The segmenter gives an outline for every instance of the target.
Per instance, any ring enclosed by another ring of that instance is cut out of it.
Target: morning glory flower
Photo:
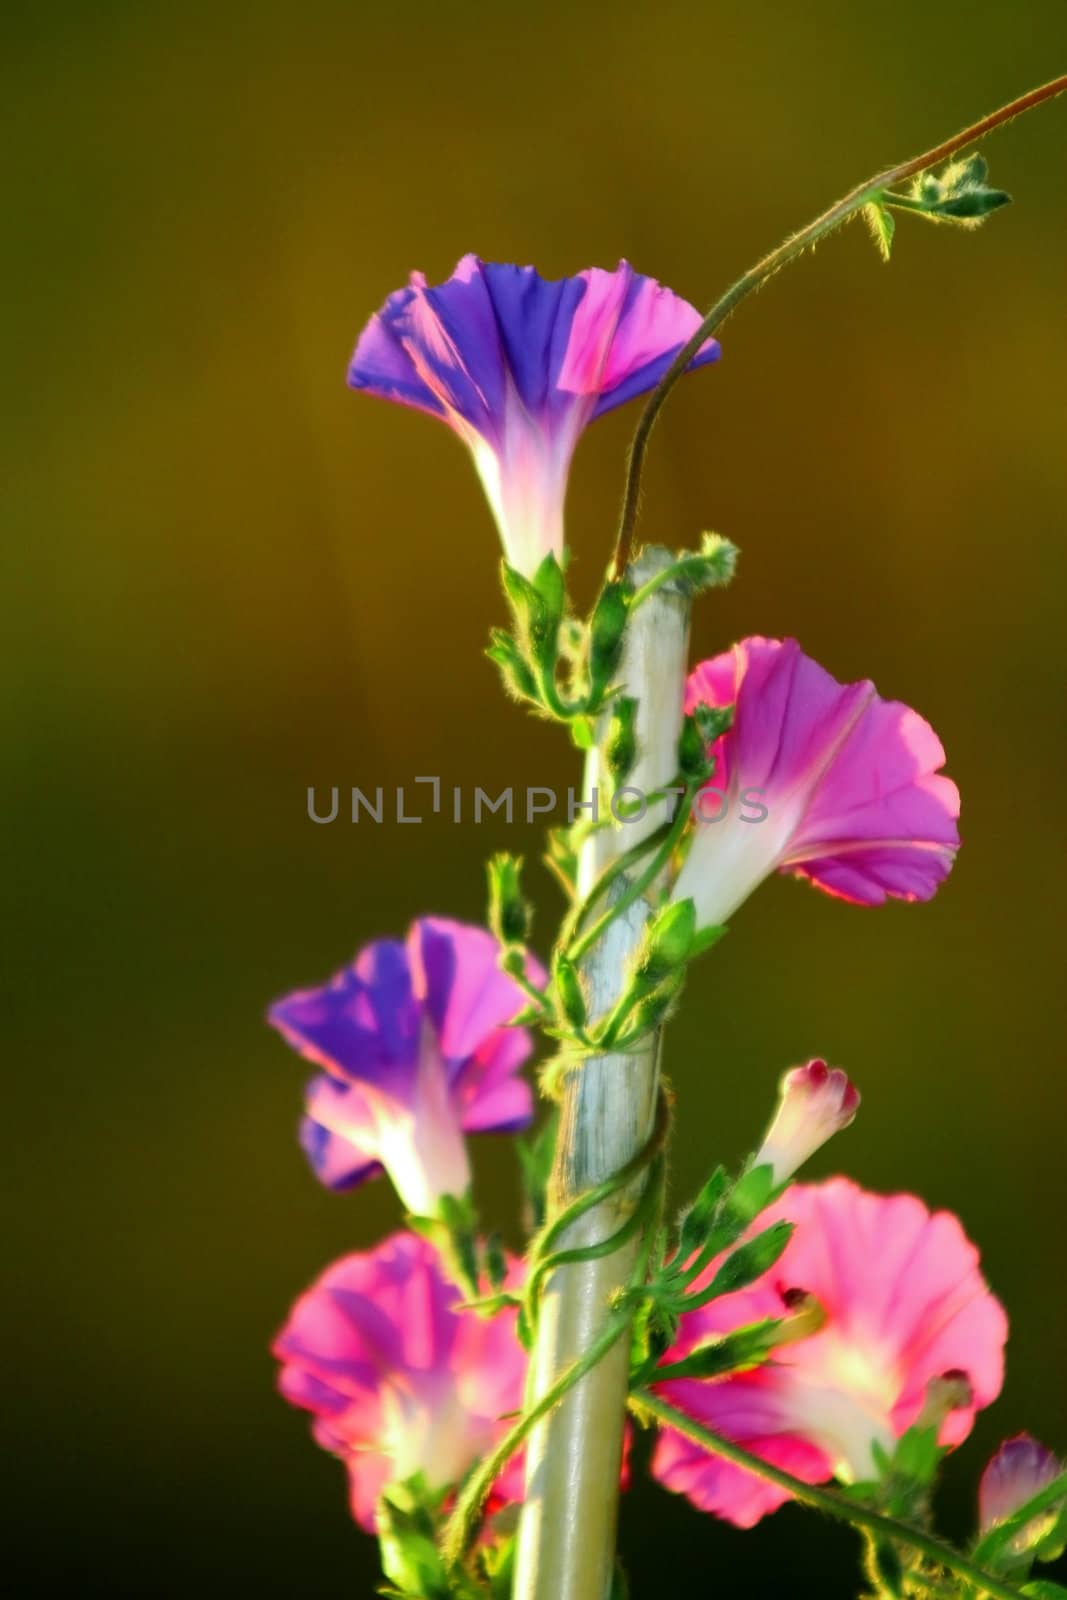
[[[531,1087],[517,1074],[533,1049],[526,1030],[507,1026],[526,1004],[521,988],[498,968],[498,942],[486,930],[442,918],[424,917],[413,923],[405,942],[386,938],[372,943],[324,986],[291,993],[271,1006],[268,1018],[293,1047],[324,1070],[309,1081],[300,1140],[318,1177],[331,1188],[348,1189],[385,1169],[410,1214],[434,1215],[443,1195],[463,1196],[471,1183],[464,1133],[519,1130],[533,1119]]]
[[[801,1294],[822,1308],[823,1320],[809,1336],[779,1347],[765,1366],[713,1380],[669,1380],[659,1386],[674,1406],[805,1482],[869,1480],[878,1477],[878,1450],[891,1454],[898,1438],[921,1418],[929,1418],[928,1395],[937,1394],[938,1443],[955,1447],[969,1435],[976,1412],[994,1401],[1002,1385],[1007,1316],[981,1276],[978,1253],[954,1215],[930,1211],[912,1194],[870,1194],[842,1177],[819,1185],[793,1185],[753,1224],[753,1233],[783,1219],[796,1224],[789,1245],[771,1270],[755,1284],[682,1316],[677,1344],[664,1359],[673,1362],[727,1332],[761,1319],[782,1317]],[[696,1506],[747,1528],[788,1499],[788,1493],[711,1454],[670,1428],[660,1433],[652,1470],[666,1487],[686,1495]],[[720,1262],[712,1262],[693,1287],[709,1282]]]
[[[272,1349],[281,1364],[278,1387],[286,1400],[314,1414],[313,1438],[346,1464],[353,1518],[365,1529],[373,1532],[378,1496],[386,1486],[420,1473],[432,1491],[457,1485],[469,1468],[497,1445],[512,1424],[508,1416],[521,1408],[527,1360],[516,1333],[516,1311],[506,1308],[489,1319],[459,1308],[460,1292],[447,1280],[434,1247],[413,1233],[397,1233],[368,1252],[348,1255],[330,1266],[294,1306]],[[493,1488],[497,1502],[523,1499],[522,1457],[513,1457]],[[509,1282],[518,1283],[518,1266],[509,1262]]]
[[[930,724],[901,702],[882,700],[870,680],[842,686],[794,641],[751,637],[695,669],[687,682],[686,709],[734,706],[732,727],[711,746],[716,761],[710,784],[697,798],[690,848],[673,890],[675,901],[693,897],[700,927],[723,924],[773,870],[804,877],[828,894],[859,904],[878,905],[888,899],[929,900],[951,869],[958,846],[959,793],[953,781],[939,774],[946,755]]]
[[[349,386],[429,413],[445,421],[469,447],[499,529],[508,564],[530,578],[548,553],[563,558],[563,511],[570,460],[581,432],[597,417],[654,387],[702,319],[693,306],[623,262],[613,271],[592,268],[561,280],[544,280],[534,268],[486,262],[468,253],[445,284],[430,287],[421,273],[413,273],[408,286],[391,294],[360,335],[348,372]],[[718,358],[719,344],[709,339],[691,365],[695,367]]]

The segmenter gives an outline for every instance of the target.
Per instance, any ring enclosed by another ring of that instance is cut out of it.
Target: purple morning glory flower
[[[497,967],[499,944],[485,929],[428,916],[413,923],[405,942],[384,938],[365,947],[352,963],[322,987],[292,993],[272,1005],[267,1018],[296,1050],[325,1070],[309,1081],[300,1140],[319,1179],[334,1189],[347,1189],[385,1170],[411,1214],[433,1215],[442,1195],[463,1195],[471,1182],[464,1132],[519,1130],[533,1119],[532,1089],[517,1073],[533,1049],[528,1032],[507,1025],[524,1007],[523,991]]]
[[[462,258],[447,283],[429,288],[422,273],[413,273],[408,287],[392,293],[361,333],[348,373],[349,386],[419,409],[443,419],[468,445],[495,516],[509,564],[530,577],[547,554],[563,555],[563,508],[570,460],[581,432],[595,418],[654,387],[702,320],[693,306],[623,262],[613,271],[591,268],[565,280],[544,280],[534,268],[484,262],[471,253]],[[697,367],[719,357],[718,342],[709,339],[691,365]]]

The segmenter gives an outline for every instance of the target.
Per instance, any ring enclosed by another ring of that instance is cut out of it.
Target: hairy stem
[[[670,1426],[713,1453],[788,1491],[797,1501],[879,1537],[904,1543],[994,1600],[1020,1600],[1020,1591],[986,1572],[961,1553],[929,1533],[875,1511],[832,1490],[806,1483],[710,1430],[647,1389],[637,1391],[633,1398],[637,1410],[653,1414],[659,1422]]]
[[[883,171],[866,180],[756,263],[715,302],[692,337],[682,348],[649,397],[640,416],[629,448],[625,488],[612,569],[617,576],[628,564],[639,507],[642,472],[650,436],[660,411],[675,385],[699,350],[746,296],[763,285],[775,273],[880,196],[890,186],[900,183],[955,155],[991,131],[1067,90],[1067,75],[1063,75],[1013,101],[917,157]]]

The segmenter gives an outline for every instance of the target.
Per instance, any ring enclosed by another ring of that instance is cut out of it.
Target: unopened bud
[[[860,1103],[860,1095],[845,1072],[838,1068],[830,1069],[823,1060],[815,1059],[805,1065],[786,1072],[781,1080],[779,1101],[775,1116],[754,1161],[754,1166],[771,1165],[775,1188],[785,1183],[823,1144],[853,1121]]]
[[[1036,1495],[1056,1480],[1064,1470],[1062,1464],[1049,1450],[1028,1434],[1022,1433],[1003,1443],[985,1468],[979,1486],[979,1508],[980,1530],[983,1535],[1016,1514]],[[1012,1554],[1022,1557],[1044,1545],[1055,1529],[1064,1507],[1061,1502],[1035,1518],[1022,1529],[1011,1544]],[[1053,1548],[1041,1548],[1041,1559],[1053,1559],[1057,1551]]]

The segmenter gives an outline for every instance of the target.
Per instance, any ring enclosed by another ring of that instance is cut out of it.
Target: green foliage
[[[910,198],[926,216],[974,227],[992,212],[1010,203],[1010,195],[987,184],[988,166],[983,157],[976,153],[969,157],[949,163],[938,177],[929,172],[921,174],[914,182]]]
[[[864,207],[863,214],[883,261],[889,263],[896,224],[894,215],[882,201],[876,201]]]

